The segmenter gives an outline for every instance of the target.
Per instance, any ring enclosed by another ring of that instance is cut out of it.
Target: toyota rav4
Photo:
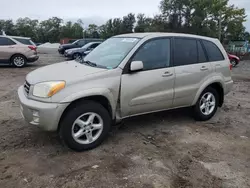
[[[134,33],[115,36],[105,41],[87,55],[81,63],[73,61],[50,65],[31,72],[27,75],[25,84],[18,89],[18,93],[21,104],[21,111],[26,120],[32,125],[39,127],[47,131],[57,131],[67,146],[74,150],[80,151],[97,147],[107,136],[112,124],[128,117],[165,110],[190,106],[193,110],[195,119],[201,121],[209,120],[223,104],[224,96],[231,90],[233,83],[231,76],[231,66],[226,52],[221,44],[217,39],[185,34],[163,33]]]

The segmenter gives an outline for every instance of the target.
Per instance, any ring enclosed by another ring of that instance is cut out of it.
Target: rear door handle
[[[168,72],[166,72],[161,76],[164,77],[168,77],[173,75],[173,73],[166,71]]]
[[[208,70],[209,69],[205,66],[203,66],[199,69],[202,71]]]

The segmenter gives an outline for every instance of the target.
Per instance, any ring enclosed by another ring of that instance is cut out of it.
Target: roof
[[[17,36],[3,35],[0,35],[2,37],[16,38],[25,39],[32,39],[28,37]]]
[[[182,33],[171,33],[155,32],[150,32],[146,33],[135,33],[123,34],[115,36],[116,37],[130,37],[139,38],[152,37],[156,37],[173,36],[178,36],[183,37],[198,38],[210,40],[217,40],[216,38],[212,38],[203,36],[188,34]]]

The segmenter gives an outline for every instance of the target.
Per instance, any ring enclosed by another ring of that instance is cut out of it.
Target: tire
[[[208,87],[202,93],[197,101],[195,106],[194,107],[194,118],[199,121],[206,121],[212,118],[216,112],[218,107],[219,101],[219,95],[217,91],[214,88]],[[211,95],[209,102],[204,99],[208,99],[208,95]],[[202,107],[203,103],[205,105]],[[212,105],[213,104],[215,105]]]
[[[82,57],[83,56],[79,53],[74,53],[73,55],[73,59],[77,61],[81,61]]]
[[[14,55],[11,59],[11,64],[16,67],[21,68],[25,66],[27,62],[27,61],[26,57],[20,54],[21,55],[18,54],[16,55]]]
[[[66,115],[62,120],[60,124],[60,128],[59,133],[62,140],[69,148],[73,150],[78,152],[95,148],[101,144],[107,136],[109,132],[112,123],[110,115],[108,111],[100,104],[96,102],[92,101],[84,101],[78,105],[73,107],[68,111]],[[92,121],[92,124],[90,123],[93,116],[95,116]],[[103,128],[101,128],[101,123]]]
[[[236,67],[238,63],[237,62],[235,59],[233,59],[229,62],[231,63],[233,67]]]

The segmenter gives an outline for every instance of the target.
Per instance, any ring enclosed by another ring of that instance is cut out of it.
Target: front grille
[[[30,84],[26,81],[25,80],[24,89],[26,94],[28,95],[30,90]]]

